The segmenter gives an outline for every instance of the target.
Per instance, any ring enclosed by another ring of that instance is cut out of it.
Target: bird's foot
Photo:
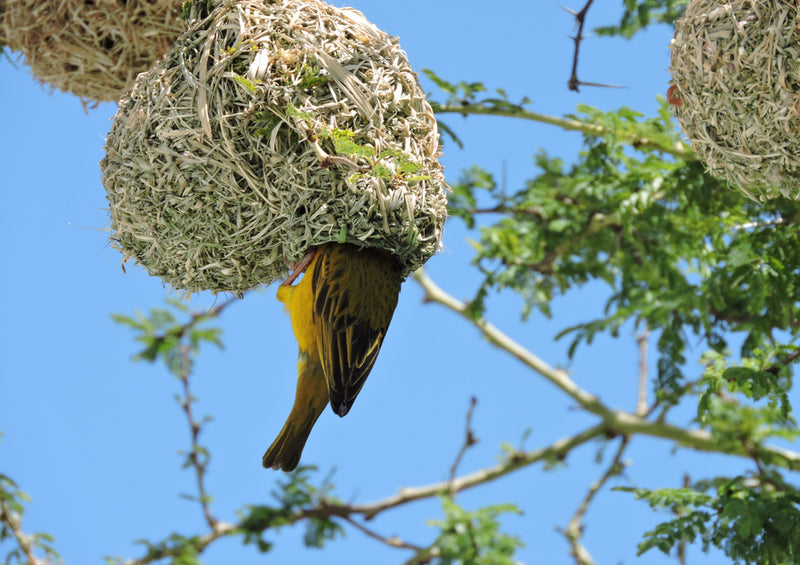
[[[294,264],[290,264],[287,260],[287,266],[291,269],[291,274],[281,284],[281,286],[287,285],[291,285],[297,278],[308,266],[314,258],[319,249],[315,247],[310,250],[301,260]]]

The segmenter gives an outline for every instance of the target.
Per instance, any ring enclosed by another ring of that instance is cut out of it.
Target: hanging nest
[[[101,164],[110,210],[113,245],[178,290],[241,292],[286,276],[288,262],[298,262],[311,246],[335,241],[388,250],[402,261],[407,276],[439,249],[446,212],[445,182],[439,160],[439,136],[434,115],[398,41],[379,30],[355,10],[335,8],[317,0],[246,0],[220,3],[203,21],[194,22],[158,65],[140,77],[122,100],[107,140],[107,154]]]
[[[0,23],[0,41],[4,41],[11,50],[21,52],[35,77],[42,83],[88,100],[115,101],[130,87],[137,75],[152,66],[169,48],[187,26],[181,19],[181,1],[175,0],[5,0],[5,12]],[[4,12],[0,0],[0,15]]]
[[[781,195],[800,199],[800,24],[797,2],[782,0],[693,0],[682,18],[678,20],[671,46],[672,95],[671,100],[676,115],[695,152],[705,161],[711,173],[724,178],[747,196],[761,200]]]

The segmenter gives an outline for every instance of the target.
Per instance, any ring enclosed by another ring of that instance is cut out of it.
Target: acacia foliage
[[[664,415],[679,401],[696,405],[696,423],[710,432],[718,448],[729,453],[741,448],[753,454],[755,469],[751,475],[702,479],[685,489],[630,489],[637,497],[679,515],[646,534],[640,552],[656,548],[668,553],[682,543],[699,540],[704,548],[716,546],[738,563],[797,563],[800,504],[793,474],[777,468],[774,461],[755,453],[769,439],[793,440],[799,435],[789,398],[798,351],[800,268],[800,203],[783,198],[762,202],[751,201],[723,182],[706,174],[703,166],[682,143],[663,98],[658,115],[648,118],[626,107],[610,113],[584,106],[571,118],[585,124],[584,147],[576,161],[568,164],[540,150],[535,161],[539,172],[515,192],[499,186],[491,172],[474,166],[454,186],[450,212],[476,231],[474,263],[484,278],[470,306],[476,320],[485,315],[485,298],[493,291],[513,291],[525,299],[524,317],[535,310],[549,317],[555,296],[569,296],[591,281],[607,286],[607,298],[602,315],[563,329],[558,338],[570,340],[569,356],[603,332],[617,338],[625,323],[648,329],[655,336],[658,352],[654,410]],[[498,108],[498,99],[480,99],[483,85],[462,83],[450,87],[451,98],[444,108]],[[701,375],[687,360],[688,347],[704,349]],[[536,119],[524,106],[507,103],[521,116]]]
[[[638,550],[677,553],[686,542],[719,548],[735,562],[772,564],[800,562],[800,494],[797,487],[798,453],[766,449],[767,442],[796,440],[798,433],[790,396],[798,350],[800,263],[800,204],[786,199],[752,202],[708,174],[682,142],[663,99],[658,114],[648,118],[627,107],[609,113],[581,105],[571,117],[542,116],[528,111],[526,100],[511,102],[502,90],[487,96],[481,83],[451,83],[429,72],[441,91],[435,106],[446,122],[447,113],[492,115],[541,121],[583,133],[584,148],[572,163],[538,152],[536,174],[516,190],[500,189],[492,173],[476,165],[454,183],[449,213],[475,231],[474,264],[483,278],[466,312],[477,323],[488,317],[485,298],[492,291],[517,293],[524,298],[523,317],[535,312],[551,317],[551,302],[558,296],[571,297],[590,281],[606,285],[608,298],[601,316],[561,330],[571,355],[603,333],[618,337],[623,326],[632,324],[651,333],[657,347],[656,401],[643,417],[653,424],[667,420],[677,402],[695,406],[695,421],[679,423],[686,430],[703,430],[709,433],[708,450],[750,457],[753,468],[744,474],[704,477],[694,469],[695,480],[682,488],[622,488],[653,508],[665,511],[663,522],[644,535]],[[220,538],[233,537],[261,552],[271,552],[278,529],[301,522],[305,527],[304,544],[320,548],[354,527],[380,539],[368,526],[370,518],[393,507],[394,499],[371,507],[341,503],[331,482],[303,468],[279,482],[270,501],[243,507],[235,524],[220,523],[210,511],[211,495],[201,492],[196,498],[209,526],[196,534],[174,533],[162,540],[143,542],[144,554],[128,564],[160,563],[199,564],[206,548]],[[136,332],[142,362],[163,362],[184,388],[178,400],[194,435],[183,464],[194,471],[201,488],[210,453],[197,439],[206,422],[192,417],[191,373],[198,351],[209,344],[221,345],[221,332],[207,326],[225,307],[195,315],[178,303],[143,314],[116,318]],[[413,553],[407,563],[456,564],[511,563],[523,541],[503,533],[501,515],[519,511],[512,505],[494,505],[469,511],[456,504],[457,482],[424,491],[442,498],[442,517],[429,522],[433,539],[424,547],[385,537],[383,543]],[[22,522],[26,499],[12,479],[0,474],[0,543],[6,548],[5,563],[46,562],[56,559],[56,546],[46,534],[25,535]],[[652,23],[673,21],[685,3],[680,0],[625,0],[621,25],[598,31],[629,36]],[[470,484],[487,483],[522,465],[539,463],[557,467],[572,447],[544,450],[538,458],[508,447],[501,464]],[[687,345],[704,349],[700,371],[687,363]],[[580,546],[578,527],[571,546],[576,562],[592,563]],[[575,447],[602,435],[603,429],[593,428],[569,443]],[[625,438],[614,462],[598,485],[619,472]]]

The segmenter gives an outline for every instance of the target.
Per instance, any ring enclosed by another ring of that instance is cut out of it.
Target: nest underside
[[[46,0],[5,0],[5,10],[0,28],[0,41],[4,40],[11,50],[21,52],[35,77],[44,85],[74,94],[87,100],[117,101],[130,86],[138,74],[147,70],[163,55],[186,28],[186,24],[181,19],[181,0],[129,0],[125,3],[114,0]]]
[[[422,265],[441,245],[441,232],[446,213],[445,184],[438,158],[439,142],[435,119],[416,78],[397,42],[367,22],[358,12],[333,8],[317,2],[247,0],[223,5],[183,36],[161,63],[139,78],[128,96],[123,99],[107,142],[107,155],[102,164],[110,208],[113,240],[127,258],[132,258],[176,289],[241,292],[286,276],[288,263],[296,262],[313,246],[328,242],[345,242],[384,249],[396,255],[406,267],[406,274]]]
[[[676,26],[675,37],[672,44],[672,77],[680,102],[674,107],[676,115],[693,148],[706,163],[711,173],[724,178],[749,197],[761,200],[779,195],[800,198],[800,49],[797,4],[779,0],[749,1],[694,0]]]

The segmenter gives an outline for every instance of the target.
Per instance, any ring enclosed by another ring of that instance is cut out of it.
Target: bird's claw
[[[291,271],[290,275],[281,283],[281,286],[287,285],[291,285],[313,260],[319,249],[315,247],[310,250],[301,260],[293,264],[288,261],[286,261],[287,266]]]

